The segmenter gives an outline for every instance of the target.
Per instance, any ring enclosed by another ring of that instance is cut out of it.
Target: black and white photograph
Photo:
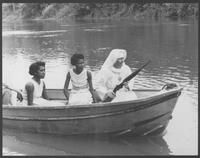
[[[194,2],[190,3],[142,2],[95,2],[41,3],[16,3],[7,2],[1,3],[2,7],[2,156],[136,156],[183,156],[187,155],[198,156],[198,64],[199,4]]]

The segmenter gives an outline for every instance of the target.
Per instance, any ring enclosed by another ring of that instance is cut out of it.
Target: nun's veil
[[[126,50],[122,49],[113,49],[110,53],[102,66],[100,71],[102,71],[106,69],[112,69],[112,68],[114,64],[118,58],[124,58],[124,60],[126,59],[127,55],[127,54]]]

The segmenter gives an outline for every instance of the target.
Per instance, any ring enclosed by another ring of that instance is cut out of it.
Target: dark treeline
[[[6,19],[10,17],[17,19],[33,19],[37,18],[41,19],[54,18],[60,19],[67,18],[77,19],[75,18],[108,18],[131,17],[156,17],[154,18],[161,17],[179,17],[198,16],[198,3],[3,3],[2,6],[3,15],[3,19]]]

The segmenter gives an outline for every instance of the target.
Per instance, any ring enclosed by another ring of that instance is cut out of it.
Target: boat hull
[[[165,93],[141,99],[126,102],[114,103],[101,103],[89,105],[72,106],[48,107],[43,107],[35,106],[29,107],[7,106],[3,106],[3,128],[16,129],[24,131],[41,133],[58,134],[68,135],[81,134],[115,134],[119,135],[127,133],[131,133],[143,135],[151,133],[161,128],[165,128],[172,117],[172,113],[178,98],[181,92],[181,89],[175,89],[177,90],[172,90]]]

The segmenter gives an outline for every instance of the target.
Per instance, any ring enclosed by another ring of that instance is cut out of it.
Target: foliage
[[[129,2],[125,3],[3,3],[2,7],[3,19],[10,16],[15,16],[21,19],[46,18],[61,18],[59,19],[66,18],[108,18],[129,17],[141,16],[143,17],[147,16],[154,17],[159,17],[163,16],[168,17],[175,17],[198,16],[198,3],[134,3]]]

